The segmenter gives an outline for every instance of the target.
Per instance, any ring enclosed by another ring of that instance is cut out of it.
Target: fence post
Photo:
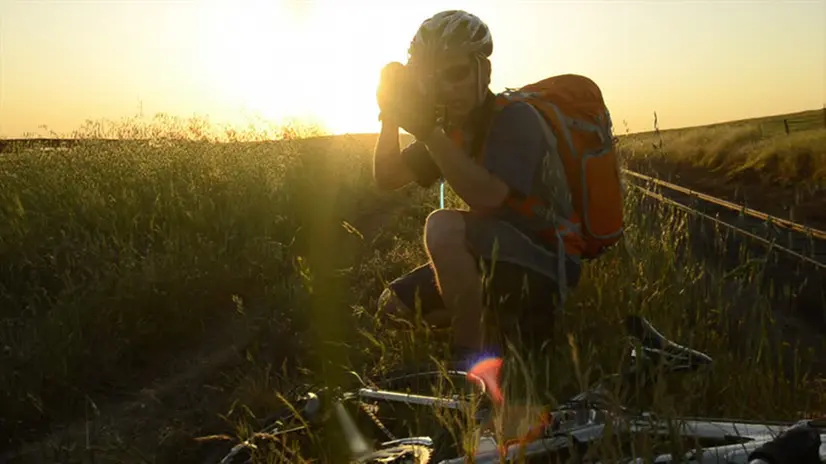
[[[824,127],[826,127],[826,105],[824,105],[823,108],[823,113]]]
[[[783,120],[785,131],[785,132],[788,136],[790,133],[789,126],[787,118]]]

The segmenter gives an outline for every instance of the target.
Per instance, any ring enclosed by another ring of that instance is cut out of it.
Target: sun
[[[309,118],[321,122],[326,129],[334,133],[355,132],[375,132],[378,128],[375,90],[382,65],[391,60],[399,60],[404,53],[406,36],[387,26],[379,19],[371,21],[372,15],[365,15],[361,8],[326,1],[304,2],[281,0],[277,1],[227,2],[211,6],[206,17],[201,58],[210,90],[219,93],[227,104],[272,121],[296,118]]]

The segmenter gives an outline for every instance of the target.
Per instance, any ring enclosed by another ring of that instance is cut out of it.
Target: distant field
[[[619,146],[630,169],[651,174],[696,190],[750,206],[772,215],[800,222],[821,229],[826,229],[826,114],[823,109],[804,112],[716,124],[707,126],[632,134],[619,136]]]
[[[796,183],[826,183],[826,110],[814,110],[798,113],[722,123],[706,126],[650,132],[620,136],[621,146],[629,161],[638,163],[645,161],[684,163],[718,172],[730,178],[755,178],[765,182]],[[789,128],[789,134],[785,129],[787,124]]]
[[[717,123],[698,126],[660,130],[659,132],[663,134],[671,132],[681,132],[694,129],[708,129],[731,126],[758,124],[762,126],[766,133],[785,131],[784,126],[784,120],[789,122],[790,133],[792,131],[822,128],[826,128],[826,122],[823,109],[816,109],[797,112],[737,120],[725,121]],[[646,135],[655,133],[656,129],[650,131],[638,132],[633,135]]]
[[[123,144],[80,143],[63,151],[22,150],[4,154],[0,166],[0,406],[0,437],[35,438],[57,423],[70,424],[62,435],[36,445],[51,461],[82,456],[105,462],[193,462],[193,437],[217,433],[246,436],[277,402],[275,394],[300,381],[347,382],[343,368],[366,374],[434,353],[433,333],[393,331],[369,316],[384,283],[425,260],[420,235],[425,216],[436,207],[438,191],[412,188],[389,194],[376,191],[372,183],[370,154],[375,134],[262,143],[220,144],[156,140]],[[717,361],[717,375],[691,378],[691,391],[674,390],[661,396],[656,406],[665,414],[678,412],[786,420],[826,411],[826,403],[805,349],[779,344],[781,328],[772,324],[767,299],[758,289],[759,263],[732,274],[706,267],[701,256],[673,265],[688,237],[681,216],[662,208],[652,215],[639,212],[637,196],[629,195],[626,205],[630,227],[626,245],[586,268],[579,288],[559,318],[549,375],[559,396],[579,390],[575,349],[589,372],[615,369],[625,342],[617,328],[623,315],[633,312],[647,316],[670,337],[709,352]],[[215,353],[228,348],[231,362],[218,364]],[[448,191],[448,206],[461,203]]]

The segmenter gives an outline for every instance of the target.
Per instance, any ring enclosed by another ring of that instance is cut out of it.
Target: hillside
[[[826,229],[826,125],[826,109],[691,128],[622,136],[619,143],[629,168],[656,176],[693,189],[752,207],[776,216],[801,222],[815,228]],[[784,120],[788,123],[789,133],[785,131]]]

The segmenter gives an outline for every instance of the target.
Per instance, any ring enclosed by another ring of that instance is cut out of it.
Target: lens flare
[[[500,375],[503,362],[502,358],[498,357],[487,357],[475,362],[468,371],[468,377],[472,376],[480,379],[483,383],[489,396],[494,403],[500,405],[504,404],[504,399],[500,383],[501,380]]]

